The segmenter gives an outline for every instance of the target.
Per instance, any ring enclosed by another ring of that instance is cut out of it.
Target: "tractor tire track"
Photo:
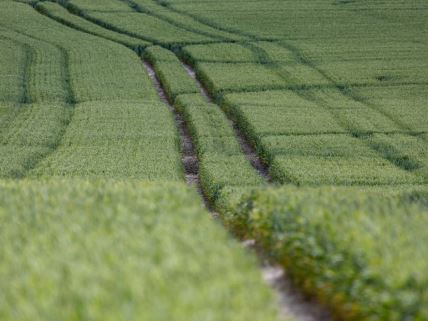
[[[190,186],[195,188],[202,199],[207,209],[210,209],[210,205],[202,190],[199,178],[199,164],[195,148],[189,131],[182,116],[176,110],[167,97],[167,95],[160,82],[152,65],[148,61],[142,60],[143,65],[151,80],[153,85],[155,88],[159,98],[168,108],[173,116],[174,120],[179,135],[181,157],[186,183]]]
[[[243,247],[250,251],[258,257],[260,263],[259,267],[264,281],[275,291],[280,314],[285,319],[290,318],[297,321],[331,321],[332,318],[329,312],[317,302],[311,301],[304,297],[298,289],[294,287],[291,281],[282,267],[272,264],[257,247],[255,240],[247,240],[242,242]],[[268,168],[259,157],[255,150],[247,140],[235,122],[228,118],[234,130],[242,151],[250,163],[253,167],[265,181],[272,184],[272,178],[270,177]],[[200,90],[200,94],[210,103],[216,104],[203,84],[198,78],[196,73],[190,65],[181,60],[182,65],[189,75],[195,82]]]
[[[253,167],[264,180],[268,182],[272,182],[272,178],[270,177],[268,168],[261,159],[258,155],[255,149],[246,138],[244,134],[236,123],[229,117],[227,117],[231,126],[234,131],[242,152]],[[185,69],[188,74],[195,82],[200,91],[201,96],[202,96],[209,102],[215,104],[220,108],[221,108],[214,100],[210,95],[208,91],[202,83],[198,78],[196,73],[192,67],[184,61],[180,60],[184,69]]]

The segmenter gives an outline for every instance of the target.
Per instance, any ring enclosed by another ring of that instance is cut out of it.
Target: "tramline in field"
[[[267,1],[109,0],[23,1],[1,0],[0,7],[0,213],[3,223],[0,271],[1,284],[0,315],[5,320],[87,319],[94,320],[303,320],[297,313],[278,316],[274,295],[262,281],[255,260],[210,219],[200,197],[183,184],[185,169],[182,132],[186,127],[197,157],[197,179],[209,207],[218,213],[222,224],[239,239],[253,239],[266,257],[283,266],[299,289],[330,310],[333,319],[383,321],[424,320],[428,318],[427,232],[428,169],[428,41],[428,5],[422,0],[380,2],[319,0],[313,1]],[[141,60],[151,65],[161,88],[156,89]],[[166,95],[171,111],[158,94]]]

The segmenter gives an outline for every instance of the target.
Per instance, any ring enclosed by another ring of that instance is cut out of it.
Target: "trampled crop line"
[[[131,31],[126,30],[115,26],[101,19],[95,18],[83,12],[80,8],[75,5],[68,3],[61,2],[58,3],[65,8],[69,13],[75,15],[101,27],[116,33],[125,35],[130,37],[148,42],[154,45],[157,45],[167,49],[174,49],[189,45],[200,45],[218,43],[234,43],[238,40],[230,40],[226,41],[222,40],[192,41],[186,42],[164,42],[152,37],[142,36]],[[114,40],[110,40],[121,44],[123,44]]]
[[[32,61],[34,54],[34,49],[27,44],[5,36],[0,36],[0,38],[6,39],[6,40],[14,43],[19,46],[23,48],[25,57],[24,60],[24,65],[22,69],[21,97],[19,103],[22,104],[30,104],[32,100],[30,95],[29,86],[29,79],[30,69]]]
[[[55,152],[61,143],[63,137],[69,124],[71,123],[74,113],[75,106],[76,100],[75,95],[70,83],[69,56],[67,50],[64,48],[48,41],[38,38],[34,36],[18,30],[9,29],[17,33],[33,39],[39,42],[43,42],[55,47],[60,51],[61,55],[61,63],[62,73],[63,87],[67,94],[66,101],[64,101],[65,106],[65,110],[67,113],[66,122],[62,128],[54,144],[50,146],[50,151],[46,153],[40,158],[31,163],[26,169],[25,174],[22,176],[24,177],[39,164],[42,160],[47,158]],[[31,102],[31,97],[29,99]]]
[[[248,40],[253,40],[257,41],[258,40],[262,41],[267,40],[272,40],[270,39],[265,39],[261,38],[256,35],[236,29],[232,28],[228,28],[208,20],[192,14],[187,12],[184,12],[175,8],[168,3],[162,0],[154,0],[157,4],[174,12],[183,16],[190,17],[195,21],[199,23],[218,30],[224,32],[232,34],[239,36],[248,38]]]
[[[35,40],[38,42],[46,43],[56,48],[61,52],[62,62],[61,66],[63,70],[62,69],[63,77],[63,87],[67,93],[67,97],[65,103],[72,105],[75,104],[76,101],[74,93],[70,83],[69,60],[68,53],[66,49],[54,43],[48,41],[26,33],[19,30],[8,28],[10,30],[16,33]],[[32,100],[31,97],[28,99]]]
[[[281,40],[278,38],[260,37],[257,35],[243,31],[239,29],[227,27],[223,25],[218,24],[209,20],[187,12],[185,12],[175,8],[168,3],[163,0],[151,0],[157,4],[161,7],[169,10],[184,17],[187,17],[192,19],[198,23],[225,33],[228,33],[234,36],[242,37],[247,39],[237,40],[237,42],[259,41],[274,42]]]
[[[355,101],[363,104],[367,107],[380,113],[387,118],[393,122],[402,129],[410,131],[412,130],[405,124],[391,114],[380,108],[375,105],[368,102],[354,93],[350,90],[349,86],[344,86],[338,83],[329,75],[309,60],[303,54],[299,49],[292,45],[286,42],[282,41],[277,43],[279,45],[288,50],[295,56],[296,60],[318,72],[321,75],[328,81],[334,85],[338,89],[342,95]]]
[[[125,46],[130,49],[137,52],[141,51],[141,48],[133,46],[128,45],[126,42],[122,42],[118,40],[114,40],[103,36],[98,34],[92,33],[84,29],[73,23],[60,18],[53,15],[48,11],[47,10],[43,10],[42,7],[38,6],[33,6],[36,11],[45,16],[59,23],[75,30],[81,32],[97,37],[101,38],[107,41],[111,41]],[[95,25],[100,26],[98,25],[93,22],[86,19],[85,20],[87,21],[94,24]],[[65,8],[70,14],[74,15],[76,15],[72,13],[66,8]],[[140,39],[134,38],[138,41]],[[79,16],[77,16],[80,18],[85,19]]]
[[[264,180],[268,182],[272,182],[272,179],[269,174],[269,169],[264,163],[259,156],[256,151],[247,139],[235,121],[228,117],[230,124],[234,131],[242,152],[246,157],[252,166]],[[197,85],[200,90],[200,93],[208,102],[216,104],[220,108],[221,108],[212,98],[202,82],[198,79],[197,75],[192,66],[181,60],[180,60],[184,68],[192,79],[196,82]]]
[[[296,85],[290,84],[289,85],[285,84],[286,85],[272,85],[261,87],[255,86],[249,87],[242,89],[234,88],[236,89],[223,89],[216,94],[216,98],[223,96],[227,94],[252,93],[264,92],[269,91],[282,91],[286,90],[295,91],[306,91],[322,89],[337,89],[337,86],[333,84],[320,84],[308,85],[300,84]],[[357,88],[364,88],[369,87],[380,88],[384,88],[393,87],[397,85],[427,85],[424,83],[396,83],[394,84],[375,84],[371,85],[363,84],[350,84],[349,86]],[[281,76],[282,79],[287,80],[291,80],[291,78],[285,76]],[[403,130],[412,131],[412,129],[403,128]],[[274,70],[271,66],[266,68],[272,68],[271,70]],[[266,63],[265,66],[269,66]]]
[[[72,88],[70,82],[69,57],[67,50],[61,47],[58,47],[61,52],[63,71],[63,77],[64,87],[67,93],[67,101],[64,109],[67,113],[66,121],[61,129],[55,142],[50,148],[49,152],[43,155],[43,157],[39,159],[28,168],[26,172],[27,173],[36,168],[41,161],[46,158],[55,153],[55,152],[61,144],[62,141],[67,129],[71,122],[73,118],[75,110],[76,99]]]
[[[19,46],[23,48],[24,52],[24,65],[21,71],[22,77],[21,88],[21,92],[18,103],[19,107],[11,116],[0,131],[1,132],[6,129],[10,128],[11,125],[20,113],[24,108],[21,108],[26,104],[30,104],[31,100],[29,88],[29,77],[32,60],[34,53],[34,49],[26,43],[19,41],[10,37],[6,36],[0,34],[0,39],[4,39],[4,40],[12,42]],[[7,28],[3,30],[8,30]]]
[[[132,38],[150,43],[147,46],[151,44],[160,46],[166,49],[179,49],[182,47],[190,45],[197,45],[229,43],[241,43],[248,41],[244,40],[221,38],[204,41],[176,42],[178,43],[170,42],[163,42],[151,37],[144,37],[140,35],[114,26],[100,19],[94,18],[84,13],[80,8],[75,5],[61,1],[60,2],[56,2],[71,14],[83,19],[93,24],[115,33],[125,35]],[[141,44],[141,47],[136,48],[120,41],[89,32],[80,27],[79,26],[59,18],[55,17],[48,12],[40,8],[36,2],[30,5],[38,12],[55,21],[73,29],[110,41],[123,45],[135,51],[139,54],[145,46]],[[157,18],[158,18],[158,15],[152,15]],[[188,31],[196,32],[195,30],[190,30]],[[274,42],[278,40],[270,40]],[[210,37],[214,37],[211,34]],[[268,41],[267,39],[262,41]]]
[[[373,132],[369,131],[360,130],[351,126],[337,114],[337,110],[330,107],[328,103],[315,95],[310,91],[296,91],[294,92],[303,98],[316,104],[330,113],[332,117],[336,120],[338,124],[348,132],[348,134],[358,139],[368,147],[374,151],[383,158],[395,166],[406,171],[413,172],[423,166],[416,161],[403,156],[391,145],[376,143],[368,139],[373,135]],[[396,151],[386,153],[385,150],[392,151]],[[405,134],[407,132],[401,132]]]
[[[157,92],[160,99],[168,108],[172,113],[179,136],[180,140],[181,158],[184,170],[185,178],[188,185],[196,187],[197,190],[204,202],[206,207],[209,209],[210,207],[209,203],[202,191],[201,184],[199,178],[199,165],[198,160],[191,136],[183,118],[175,109],[168,99],[168,97],[160,82],[152,65],[148,61],[142,60],[142,62]]]
[[[109,30],[117,33],[122,34],[138,39],[158,45],[162,45],[160,42],[153,38],[149,37],[145,37],[114,26],[100,19],[98,19],[84,13],[80,8],[73,4],[66,2],[60,1],[59,4],[65,8],[68,12],[86,20],[97,25]]]
[[[204,36],[216,39],[221,41],[225,41],[230,40],[224,37],[214,35],[211,33],[196,29],[197,28],[192,28],[176,21],[168,18],[159,14],[158,14],[154,11],[143,7],[132,0],[119,0],[126,3],[136,12],[143,13],[149,15],[167,23],[175,27],[194,33]]]
[[[372,133],[353,128],[347,122],[342,119],[335,109],[330,107],[329,104],[318,97],[310,90],[296,87],[293,91],[301,97],[318,105],[328,111],[341,127],[345,129],[348,133],[362,141],[368,147],[379,154],[383,158],[399,168],[411,172],[421,167],[416,161],[403,156],[398,153],[385,153],[384,150],[396,150],[391,146],[387,146],[373,143],[367,139],[367,135],[371,135]],[[298,49],[293,46],[281,43],[283,47],[292,52],[296,60],[302,64],[307,66],[314,70],[324,77],[336,89],[344,96],[352,100],[362,104],[369,108],[378,112],[390,120],[405,132],[412,133],[412,129],[395,120],[392,116],[376,107],[369,104],[362,99],[356,96],[346,87],[340,85],[330,76],[321,70],[305,57]],[[258,59],[263,62],[267,68],[275,72],[285,80],[289,80],[288,76],[283,74],[278,68],[280,67],[278,63],[272,59],[266,51],[252,43],[250,47]]]
[[[23,44],[24,49],[25,53],[25,62],[23,70],[22,92],[21,103],[22,104],[27,104],[31,103],[32,98],[31,100],[29,85],[29,79],[30,69],[32,61],[34,54],[34,49],[29,46],[25,44]]]
[[[410,132],[396,131],[369,131],[365,132],[362,132],[361,136],[369,136],[377,134],[390,135],[405,134],[413,136],[419,136],[423,135],[428,134],[428,132],[426,131],[414,131]],[[267,136],[281,136],[285,137],[302,136],[318,136],[321,134],[319,133],[310,132],[288,133],[275,133],[265,132],[262,136],[262,137]],[[346,133],[342,131],[326,131],[321,133],[323,134],[321,135],[349,135],[349,133]]]

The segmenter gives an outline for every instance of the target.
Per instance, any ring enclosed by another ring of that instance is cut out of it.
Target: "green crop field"
[[[390,1],[343,0],[0,0],[0,320],[92,320],[304,321],[424,321],[428,320],[428,36],[428,4],[426,0]],[[281,268],[302,299],[295,301],[279,282],[270,289],[260,267],[264,261]],[[327,318],[299,314],[302,303],[329,312]],[[240,241],[255,243],[254,251],[241,246]]]

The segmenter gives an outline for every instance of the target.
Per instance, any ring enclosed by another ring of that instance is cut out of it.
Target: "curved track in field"
[[[263,278],[268,285],[276,291],[281,316],[285,318],[290,317],[296,321],[328,321],[332,319],[329,312],[316,302],[307,300],[292,284],[283,268],[277,265],[273,265],[260,254],[258,256],[261,263],[260,267]],[[229,119],[234,130],[242,151],[255,170],[268,182],[272,182],[267,166],[262,161],[254,149],[246,139],[244,135],[240,130],[236,123]],[[189,75],[196,83],[202,96],[211,103],[215,103],[204,86],[198,78],[193,68],[188,64],[182,61],[182,65]],[[251,250],[257,254],[254,248],[255,244],[253,240],[247,240],[242,243],[244,247]]]
[[[185,179],[189,186],[194,186],[204,201],[207,208],[209,208],[209,205],[202,192],[198,175],[199,171],[199,165],[194,146],[189,132],[182,117],[175,109],[168,99],[165,91],[161,85],[159,80],[152,66],[149,62],[142,60],[142,62],[155,88],[160,100],[166,105],[171,112],[180,138],[180,146]]]
[[[252,166],[264,180],[268,182],[272,182],[272,179],[269,174],[269,169],[263,162],[259,156],[254,148],[246,138],[237,124],[230,118],[228,118],[231,125],[234,131],[242,152],[246,157]],[[209,94],[208,91],[197,77],[196,73],[192,66],[182,61],[181,62],[183,67],[191,78],[196,82],[197,86],[200,90],[201,95],[205,98],[208,102],[216,104],[216,103]]]

